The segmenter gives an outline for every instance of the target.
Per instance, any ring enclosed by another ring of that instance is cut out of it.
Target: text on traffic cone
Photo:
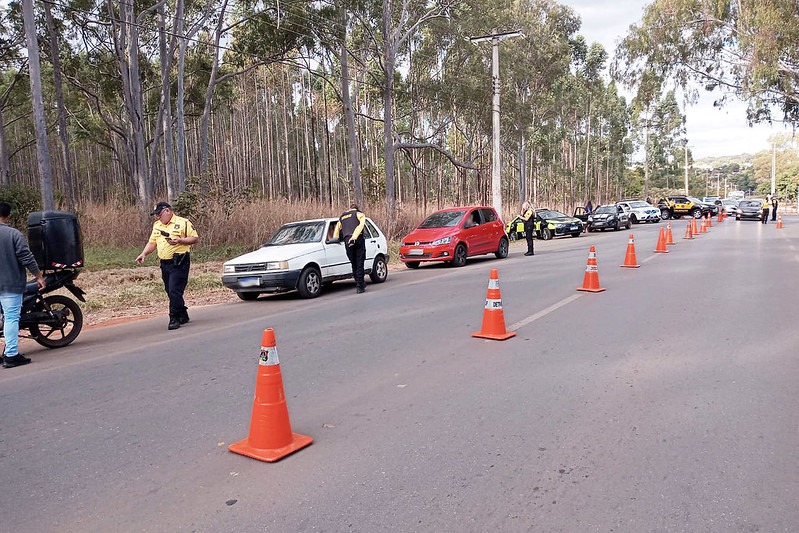
[[[598,268],[596,258],[596,253],[595,246],[591,245],[590,249],[582,287],[577,288],[578,291],[599,292],[606,290],[605,288],[601,288],[600,285],[598,275]]]
[[[655,251],[657,253],[667,253],[669,252],[666,246],[665,230],[661,226],[658,239]]]
[[[248,437],[229,446],[229,451],[267,462],[274,462],[312,443],[312,437],[292,433],[285,396],[273,328],[267,328],[263,333],[250,428]]]
[[[629,236],[628,244],[624,262],[620,267],[639,268],[640,266],[637,261],[634,243],[634,235],[631,233]]]
[[[484,338],[494,340],[505,340],[516,335],[515,332],[510,332],[506,330],[497,269],[491,269],[490,274],[483,316],[482,325],[480,330],[471,334],[474,337]]]

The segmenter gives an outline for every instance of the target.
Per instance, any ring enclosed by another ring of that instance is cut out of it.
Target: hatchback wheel
[[[236,294],[241,300],[246,301],[253,301],[257,299],[260,295],[260,293],[258,292],[237,292]]]
[[[461,267],[466,264],[467,254],[467,250],[465,245],[459,244],[456,248],[453,256],[452,265],[456,267]]]
[[[297,288],[298,292],[302,298],[314,298],[320,295],[322,283],[320,272],[314,266],[307,266],[300,274]]]
[[[406,267],[412,269],[418,269],[420,265],[420,262],[418,261],[407,261],[409,262],[405,262]]]
[[[544,228],[541,232],[543,241],[544,240],[551,240],[553,236],[551,230],[548,228]]]
[[[508,256],[509,248],[509,244],[508,239],[504,238],[500,238],[499,246],[496,252],[495,251],[495,256],[500,259],[506,258]]]
[[[627,231],[628,230],[631,229],[632,225],[632,222],[628,219],[626,226]]]
[[[369,275],[372,282],[375,283],[380,283],[384,282],[387,278],[388,272],[387,266],[385,260],[383,256],[377,256],[374,261],[373,266]]]

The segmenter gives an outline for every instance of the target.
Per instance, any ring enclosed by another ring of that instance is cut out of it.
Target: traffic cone
[[[634,236],[631,232],[629,239],[625,258],[624,262],[620,267],[639,268],[640,266],[637,261],[634,243]]]
[[[684,239],[693,239],[693,235],[691,227],[692,226],[691,223],[688,223],[686,229],[685,236],[684,234]]]
[[[497,270],[492,268],[490,274],[481,329],[482,330],[472,333],[472,336],[494,340],[505,340],[516,335],[516,332],[510,332],[506,330]]]
[[[667,223],[667,227],[665,233],[666,245],[673,245],[675,244],[670,223]]]
[[[719,210],[718,216],[717,218],[717,222],[719,222],[719,223],[723,221],[723,210]]]
[[[707,233],[707,227],[704,219],[703,219],[700,226],[699,230],[700,234],[703,233]]]
[[[777,221],[776,228],[778,229],[782,229],[783,227],[781,213],[777,215]]]
[[[584,277],[583,286],[577,289],[578,291],[599,292],[606,290],[606,289],[600,287],[598,276],[598,269],[596,259],[596,255],[595,246],[591,245],[590,249],[586,269]]]
[[[274,462],[312,443],[312,437],[292,433],[284,392],[274,332],[273,328],[267,328],[263,332],[249,436],[245,439],[230,445],[228,449],[232,452],[263,461]]]
[[[669,252],[666,247],[666,243],[665,232],[663,228],[661,227],[655,251],[657,253],[667,253]]]
[[[691,225],[692,223],[692,234],[695,236],[699,234],[698,226],[697,225],[696,218],[692,218]]]
[[[712,217],[709,213],[708,216],[706,218],[706,228],[708,228],[712,227]]]

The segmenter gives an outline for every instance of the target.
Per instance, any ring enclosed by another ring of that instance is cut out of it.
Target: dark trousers
[[[173,260],[162,260],[160,265],[165,291],[169,298],[169,313],[170,317],[177,318],[185,314],[187,310],[183,296],[188,280],[190,264],[190,258],[187,254],[178,266]]]
[[[351,246],[347,240],[346,249],[347,256],[352,266],[353,276],[355,280],[357,288],[364,288],[364,265],[366,254],[365,239],[361,235]]]
[[[534,253],[534,245],[533,241],[534,235],[534,225],[530,224],[530,225],[525,224],[525,234],[527,245],[527,253]]]
[[[777,219],[777,210],[774,206],[771,211],[771,219],[772,221],[776,221]]]
[[[764,224],[767,224],[769,215],[769,210],[768,208],[764,208],[763,210],[762,208],[762,218],[761,222]]]

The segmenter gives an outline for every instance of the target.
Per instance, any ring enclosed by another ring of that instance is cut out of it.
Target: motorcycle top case
[[[64,268],[82,267],[84,263],[84,256],[81,229],[77,218],[73,213],[56,211],[31,212],[28,218],[28,236],[29,246],[41,270],[50,270]]]

